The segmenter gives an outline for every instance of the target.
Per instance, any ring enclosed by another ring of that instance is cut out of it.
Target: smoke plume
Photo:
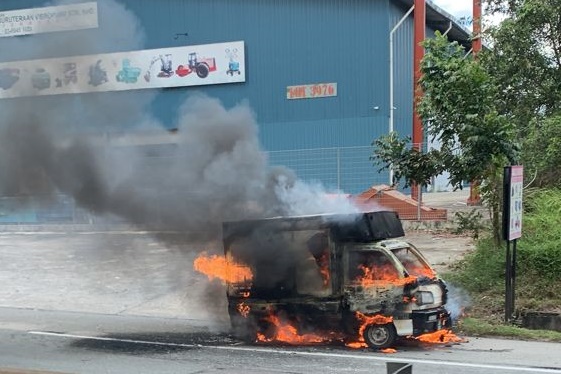
[[[143,229],[152,229],[167,246],[181,249],[188,264],[201,250],[220,249],[221,224],[225,221],[285,215],[355,211],[345,199],[327,196],[322,186],[306,184],[287,168],[269,166],[266,154],[259,144],[258,125],[249,103],[243,103],[227,108],[218,100],[192,91],[179,109],[173,124],[162,124],[148,111],[159,92],[155,90],[131,91],[49,96],[0,100],[0,196],[24,202],[28,200],[49,202],[57,195],[71,196],[77,205],[94,216],[96,221],[115,222],[115,217]],[[9,59],[13,61],[138,50],[144,47],[144,32],[136,16],[116,0],[98,0],[99,27],[94,29],[33,35],[29,37],[0,38],[0,51],[11,51]],[[186,307],[190,313],[199,312],[202,306],[214,317],[222,315],[225,309],[224,289],[220,285],[207,283],[189,273],[184,265],[169,264],[171,289],[183,288],[190,284]],[[186,244],[184,238],[164,234],[170,231],[184,233],[188,238],[202,241],[206,245]],[[149,157],[147,149],[157,139],[165,139],[166,146],[159,145],[155,156]],[[63,5],[73,1],[56,1],[45,5]],[[172,134],[166,128],[177,128]]]
[[[463,289],[447,284],[448,292],[448,299],[446,305],[447,309],[450,311],[451,315],[453,321],[456,321],[465,314],[466,309],[472,305],[472,300],[468,293]]]
[[[180,108],[175,125],[177,132],[172,135],[147,111],[157,91],[151,90],[1,100],[2,121],[0,128],[0,195],[5,196],[30,196],[47,200],[58,193],[72,196],[77,204],[100,216],[107,215],[117,216],[140,227],[162,230],[174,230],[189,233],[191,237],[205,240],[216,239],[222,221],[279,215],[350,211],[355,209],[345,201],[327,197],[322,186],[307,184],[297,179],[293,172],[283,167],[271,168],[258,140],[258,126],[249,104],[242,103],[227,109],[216,99],[199,94],[191,94]],[[0,49],[13,50],[20,59],[43,58],[136,49],[142,49],[144,34],[135,15],[113,0],[98,1],[100,28],[72,33],[53,33],[31,38],[1,38]],[[171,141],[170,152],[164,156],[148,157],[140,147],[120,147],[103,140],[128,131],[128,136],[165,137]],[[69,3],[64,1],[49,5]]]

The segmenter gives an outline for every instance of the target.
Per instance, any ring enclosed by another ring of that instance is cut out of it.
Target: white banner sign
[[[94,92],[205,85],[245,82],[245,53],[243,41],[212,44],[94,55],[0,63],[0,98]]]
[[[509,213],[508,240],[513,240],[521,237],[522,229],[522,216],[523,210],[522,206],[523,190],[523,166],[511,166],[510,182]]]
[[[83,3],[60,6],[55,6],[39,8],[23,9],[10,11],[0,12],[0,37],[7,37],[59,31],[85,29],[98,27],[98,11],[96,2]]]

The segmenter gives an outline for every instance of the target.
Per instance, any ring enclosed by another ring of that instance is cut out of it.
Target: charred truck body
[[[359,339],[374,348],[383,348],[393,345],[398,337],[417,336],[450,327],[451,323],[450,315],[445,307],[447,291],[444,283],[437,276],[421,253],[412,245],[402,240],[396,239],[405,235],[397,213],[384,211],[357,214],[304,216],[224,223],[223,234],[226,259],[229,263],[251,269],[250,275],[228,283],[229,313],[234,331],[238,336],[255,341],[275,333],[270,316],[287,321],[301,333],[326,331],[344,339]]]

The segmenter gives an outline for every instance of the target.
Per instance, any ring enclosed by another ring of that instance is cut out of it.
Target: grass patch
[[[487,321],[475,318],[464,318],[459,322],[458,327],[461,333],[471,336],[488,336],[507,337],[525,340],[535,340],[557,342],[561,342],[561,332],[545,330],[532,330],[510,325],[491,323]]]
[[[561,313],[561,224],[561,189],[527,191],[524,198],[525,204],[522,238],[517,243],[517,257],[516,299],[515,308],[518,313],[531,310],[536,311]],[[552,331],[530,330],[504,324],[505,264],[506,243],[498,248],[489,237],[483,237],[477,241],[475,250],[458,263],[454,264],[449,272],[442,274],[443,278],[454,287],[458,287],[468,292],[470,299],[470,304],[466,311],[467,318],[460,322],[461,330],[472,335],[486,335],[557,341],[561,341],[561,333]]]

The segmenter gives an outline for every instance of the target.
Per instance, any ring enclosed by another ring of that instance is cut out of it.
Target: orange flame
[[[275,327],[275,329],[273,338],[267,338],[264,334],[260,333],[257,334],[257,341],[266,343],[275,342],[285,343],[293,345],[313,344],[326,342],[332,340],[330,337],[317,334],[299,334],[297,328],[287,322],[282,321],[279,317],[274,314],[271,314],[264,319]]]
[[[389,316],[379,315],[368,316],[360,312],[356,312],[355,316],[361,325],[360,325],[358,333],[358,341],[354,342],[347,343],[346,346],[350,348],[367,348],[368,346],[365,342],[363,336],[364,331],[366,327],[372,324],[387,324],[393,322],[393,317]]]
[[[403,296],[403,303],[407,304],[410,303],[415,303],[417,301],[416,297],[412,296]]]
[[[461,338],[456,335],[450,330],[446,329],[444,329],[429,333],[423,334],[414,338],[417,340],[424,343],[433,343],[437,344],[450,343],[461,343],[467,341]]]
[[[390,265],[381,265],[383,266],[373,265],[368,267],[361,264],[358,268],[363,271],[363,275],[356,280],[356,282],[363,286],[385,285],[390,284],[401,286],[414,282],[417,278],[413,276],[409,276],[404,278],[400,278],[395,268]]]
[[[397,353],[397,350],[393,348],[384,348],[386,349],[381,349],[380,351],[381,353],[390,354]]]
[[[433,269],[423,266],[419,266],[411,267],[413,266],[410,266],[406,267],[407,272],[412,276],[421,277],[423,276],[432,279],[436,278],[436,274]]]
[[[323,284],[325,288],[329,285],[330,277],[329,265],[328,261],[329,261],[328,255],[329,254],[325,253],[318,259],[319,270],[321,274],[323,279]]]
[[[205,274],[210,280],[216,278],[226,283],[239,283],[251,281],[253,277],[251,270],[248,266],[231,261],[228,261],[225,257],[214,255],[208,256],[204,253],[194,260],[194,269],[201,273]]]
[[[357,349],[364,348],[368,348],[368,346],[364,341],[362,342],[354,342],[346,343],[345,345],[350,348]]]
[[[251,309],[249,305],[248,305],[243,302],[242,302],[237,305],[237,311],[245,318],[247,318],[249,314]]]

